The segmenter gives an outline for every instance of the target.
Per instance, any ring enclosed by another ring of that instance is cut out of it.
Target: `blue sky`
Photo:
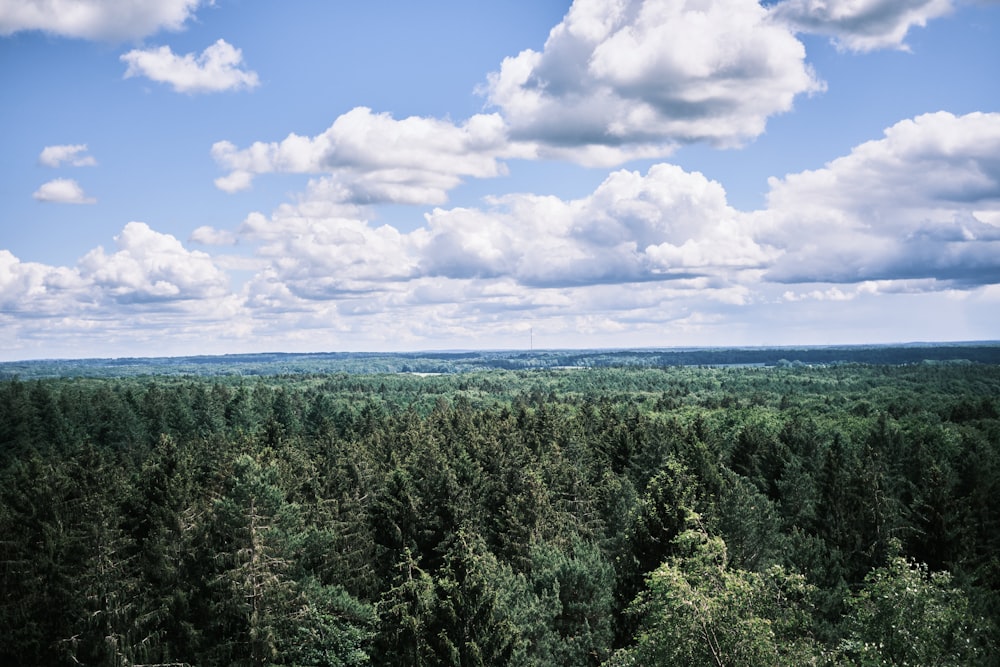
[[[263,351],[476,349],[538,347],[833,344],[1000,339],[1000,2],[977,0],[651,0],[497,3],[458,2],[276,3],[245,0],[0,0],[0,128],[0,359],[171,355]]]

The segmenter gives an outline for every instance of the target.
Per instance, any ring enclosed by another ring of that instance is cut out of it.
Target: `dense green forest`
[[[316,373],[194,376],[7,378],[0,385],[0,665],[961,665],[996,664],[1000,590],[1000,365],[980,362],[810,366],[787,362],[765,367],[604,367],[475,371],[445,375]]]

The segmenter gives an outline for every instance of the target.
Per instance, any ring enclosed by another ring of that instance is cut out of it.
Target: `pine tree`
[[[209,660],[216,663],[243,664],[259,667],[276,662],[279,657],[278,649],[285,617],[296,607],[294,582],[287,576],[291,566],[291,538],[297,527],[297,508],[286,502],[277,483],[277,471],[273,465],[262,464],[247,453],[235,459],[221,495],[213,501],[210,540],[210,552],[216,563],[216,572],[209,582],[212,626],[205,640]]]

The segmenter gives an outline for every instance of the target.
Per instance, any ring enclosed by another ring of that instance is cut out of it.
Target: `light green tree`
[[[690,513],[687,528],[673,541],[677,552],[647,577],[647,587],[636,599],[630,610],[641,619],[635,647],[617,653],[609,664],[654,666],[681,665],[737,666],[742,665],[805,665],[815,663],[817,651],[810,635],[807,602],[810,589],[802,576],[791,574],[776,566],[762,573],[730,568],[725,541],[707,533],[696,514]]]
[[[891,559],[886,566],[873,571],[866,577],[863,589],[847,600],[848,614],[845,620],[847,635],[839,647],[841,659],[855,665],[930,665],[951,666],[981,664],[989,658],[996,646],[990,641],[986,621],[970,614],[968,599],[964,592],[955,586],[949,572],[931,572],[926,565],[898,556]]]

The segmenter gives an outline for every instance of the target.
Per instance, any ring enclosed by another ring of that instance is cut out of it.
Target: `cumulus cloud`
[[[767,209],[745,213],[730,207],[721,184],[669,164],[653,165],[646,174],[625,170],[614,172],[588,196],[574,200],[535,194],[513,194],[487,199],[485,207],[437,208],[425,215],[425,224],[406,234],[386,225],[375,227],[361,217],[365,209],[346,205],[326,191],[333,186],[328,179],[315,180],[300,201],[280,207],[273,215],[250,215],[237,233],[257,247],[257,256],[269,266],[252,283],[250,302],[273,309],[311,310],[321,303],[353,304],[353,311],[397,307],[400,299],[443,303],[460,302],[483,311],[540,308],[528,295],[563,295],[569,305],[589,300],[606,288],[616,295],[600,308],[616,312],[643,294],[661,304],[694,293],[736,306],[760,299],[838,302],[877,291],[963,289],[1000,282],[1000,159],[1000,114],[953,115],[939,112],[903,121],[886,130],[884,138],[863,144],[821,169],[772,179]],[[627,300],[616,288],[630,285]],[[544,308],[558,312],[557,302],[547,302]]]
[[[9,35],[19,31],[38,30],[62,36],[98,40],[123,40],[140,38],[157,32],[162,29],[179,30],[192,15],[203,0],[6,0],[0,4],[0,35]]]
[[[95,166],[97,163],[94,157],[86,154],[88,148],[86,144],[75,144],[73,145],[58,145],[45,147],[42,151],[39,157],[39,163],[44,166],[56,168],[65,164],[76,167],[89,166]]]
[[[116,251],[109,253],[98,247],[70,268],[22,261],[7,250],[0,250],[0,331],[4,331],[2,350],[30,345],[33,340],[42,341],[51,355],[55,349],[68,356],[78,356],[80,336],[85,336],[108,355],[147,354],[152,348],[164,353],[182,353],[193,345],[206,352],[225,352],[229,348],[216,342],[252,334],[241,297],[230,290],[227,277],[207,254],[186,250],[173,236],[156,232],[143,223],[131,222],[116,236]]]
[[[754,299],[742,280],[755,281],[775,251],[755,243],[748,235],[747,216],[729,207],[720,184],[670,165],[657,165],[646,174],[617,171],[588,197],[569,201],[545,195],[517,194],[488,200],[483,208],[435,209],[426,215],[424,224],[409,232],[367,221],[368,208],[343,197],[343,182],[333,177],[314,178],[304,194],[267,215],[252,213],[235,232],[241,244],[254,248],[259,267],[243,288],[244,305],[253,316],[255,338],[278,336],[286,348],[298,344],[287,333],[294,330],[303,344],[316,339],[350,341],[352,346],[415,346],[475,339],[481,344],[496,345],[527,333],[528,322],[536,322],[539,331],[586,333],[611,345],[624,327],[656,334],[676,326],[689,333],[712,319],[694,314],[692,306],[730,308]],[[204,229],[191,237],[210,241],[218,231]],[[269,160],[281,151],[272,145]]]
[[[0,309],[9,313],[27,312],[31,314],[49,313],[65,311],[59,295],[82,288],[83,282],[75,271],[64,267],[54,267],[32,262],[23,262],[7,250],[0,249]]]
[[[805,49],[787,26],[769,19],[768,11],[755,0],[624,0],[620,2],[576,0],[561,23],[552,29],[542,51],[527,50],[503,61],[499,72],[491,74],[484,90],[489,102],[500,109],[515,139],[538,142],[542,154],[596,164],[616,164],[631,158],[668,155],[679,144],[704,140],[718,146],[738,145],[763,133],[768,117],[791,109],[795,96],[823,88],[805,62]]]
[[[929,20],[945,15],[953,10],[954,0],[784,0],[772,7],[772,15],[779,21],[785,22],[798,31],[830,36],[838,48],[853,51],[870,51],[882,48],[906,49],[905,38],[912,27],[924,27]]]
[[[767,211],[757,217],[756,239],[786,251],[768,272],[769,279],[785,282],[825,281],[843,283],[880,280],[933,279],[954,284],[980,285],[1000,282],[1000,227],[994,223],[1000,202],[1000,113],[976,113],[960,116],[939,112],[902,121],[887,129],[884,138],[864,143],[820,169],[771,179]]]
[[[191,93],[219,92],[230,90],[251,89],[259,85],[259,78],[255,72],[242,69],[243,63],[242,51],[220,39],[199,54],[189,53],[182,56],[173,53],[169,46],[144,50],[136,49],[122,55],[120,59],[128,65],[124,78],[144,76],[154,81],[170,84],[176,92]]]
[[[108,255],[100,246],[79,260],[78,268],[81,276],[96,287],[102,295],[118,302],[129,303],[157,302],[175,300],[218,298],[228,294],[228,276],[215,265],[209,254],[197,251],[189,251],[172,235],[156,232],[143,222],[129,222],[115,239],[118,250]]]
[[[281,142],[256,142],[244,150],[227,141],[216,142],[211,151],[216,161],[232,173],[215,181],[220,189],[233,192],[249,187],[254,175],[275,172],[315,174],[329,174],[328,193],[340,201],[361,204],[385,202],[417,204],[439,204],[446,200],[448,190],[458,185],[463,177],[492,177],[504,174],[505,168],[498,158],[518,155],[517,148],[507,142],[504,124],[498,114],[476,115],[459,126],[445,120],[417,117],[398,120],[386,113],[374,113],[368,108],[358,107],[342,115],[324,132],[312,138],[291,134]]]
[[[428,306],[453,307],[452,317],[483,318],[517,310],[563,313],[586,306],[590,289],[626,290],[601,302],[600,308],[615,310],[660,306],[671,295],[687,294],[732,303],[745,301],[748,293],[735,276],[753,280],[776,253],[749,238],[748,217],[728,205],[721,185],[673,165],[656,165],[646,174],[624,171],[614,173],[588,197],[569,201],[550,196],[519,194],[490,199],[486,208],[436,209],[426,215],[426,224],[407,234],[387,225],[375,226],[357,216],[364,210],[331,203],[322,197],[324,181],[315,181],[303,200],[281,207],[270,216],[250,214],[237,233],[257,248],[256,255],[267,265],[248,285],[248,307],[272,313],[335,311],[339,316],[379,313]],[[641,290],[658,296],[648,301],[637,298],[635,284],[670,284]]]
[[[264,283],[281,283],[282,287],[277,292],[270,286],[266,291],[274,293],[268,298],[273,302],[279,292],[288,296],[282,303],[287,306],[297,299],[314,300],[329,300],[354,297],[368,293],[389,290],[417,277],[416,264],[412,243],[405,234],[388,225],[373,227],[366,221],[331,211],[319,217],[308,214],[312,204],[306,203],[281,207],[269,218],[257,213],[249,215],[239,230],[241,236],[257,244],[257,256],[266,259],[269,269],[261,279]]]
[[[96,199],[86,196],[81,186],[73,179],[58,178],[42,184],[33,194],[33,198],[41,202],[76,204],[96,204]]]
[[[835,286],[825,289],[816,289],[804,292],[797,292],[790,290],[784,292],[783,299],[793,302],[806,300],[829,301],[850,301],[856,296],[857,292],[846,291],[840,287]]]
[[[723,187],[698,173],[688,173],[673,165],[659,163],[644,174],[628,171],[613,172],[589,197],[567,202],[551,196],[511,195],[491,200],[495,207],[487,211],[470,209],[435,210],[430,216],[422,245],[422,265],[429,274],[453,277],[509,277],[531,286],[571,286],[668,280],[720,275],[734,270],[755,269],[765,265],[772,253],[749,238],[745,216],[727,205]]]
[[[1000,276],[1000,115],[935,113],[904,121],[822,168],[772,179],[767,209],[745,213],[729,206],[722,185],[673,165],[658,163],[645,172],[615,171],[587,196],[570,200],[539,194],[511,194],[486,200],[484,206],[431,210],[421,225],[409,232],[365,220],[367,208],[342,198],[343,183],[330,176],[314,179],[302,196],[267,215],[252,213],[237,230],[198,228],[189,240],[210,245],[238,242],[254,249],[254,258],[241,268],[254,274],[234,293],[223,268],[229,260],[186,249],[177,239],[135,222],[125,226],[112,253],[96,248],[71,269],[20,262],[11,253],[0,253],[0,305],[13,312],[73,319],[77,327],[130,319],[143,331],[207,332],[273,342],[286,349],[312,346],[317,337],[343,347],[415,347],[453,343],[508,347],[531,327],[539,344],[565,345],[584,340],[589,345],[842,342],[839,333],[870,337],[913,310],[912,299],[959,315],[973,306],[954,304],[994,304]],[[777,337],[762,339],[738,327],[753,317]],[[982,316],[976,332],[995,327],[995,316]],[[832,313],[848,325],[840,332],[830,328]],[[952,329],[942,323],[933,336],[947,339]]]
[[[498,112],[477,114],[462,123],[423,117],[396,118],[361,106],[339,116],[327,130],[313,137],[290,134],[282,141],[256,142],[243,149],[228,141],[215,142],[210,153],[227,173],[214,181],[218,188],[231,193],[250,188],[255,175],[278,172],[325,175],[327,194],[340,202],[362,205],[384,203],[439,205],[447,201],[447,193],[467,178],[491,178],[505,173],[504,159],[566,159],[589,165],[615,165],[632,159],[665,156],[682,143],[705,141],[717,146],[736,146],[763,133],[768,117],[791,109],[795,96],[824,88],[805,62],[805,48],[786,25],[772,21],[756,0],[632,0],[613,4],[601,0],[576,0],[563,21],[552,30],[542,52],[528,50],[505,60],[481,91]]]
[[[158,234],[139,223],[130,223],[118,238],[118,251],[108,255],[98,248],[73,267],[60,267],[21,261],[6,249],[0,252],[0,353],[24,355],[26,350],[34,350],[33,355],[78,357],[82,353],[105,356],[164,354],[190,354],[192,348],[206,354],[231,352],[235,340],[250,340],[254,333],[241,297],[225,288],[218,272],[206,266],[204,256],[179,249],[170,236]],[[87,348],[81,348],[81,340],[87,340]]]

